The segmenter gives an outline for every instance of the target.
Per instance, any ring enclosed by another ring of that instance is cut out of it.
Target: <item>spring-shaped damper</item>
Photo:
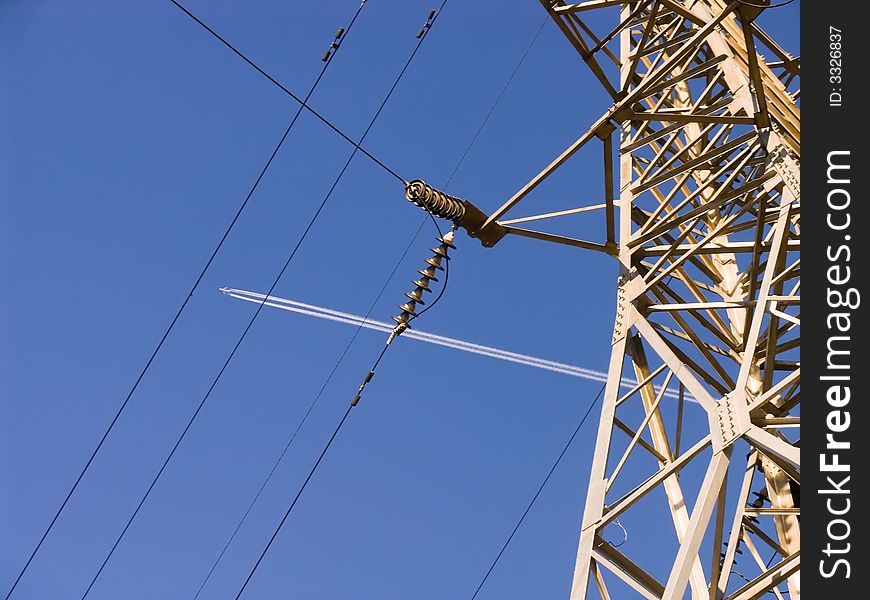
[[[465,207],[463,201],[435,189],[421,180],[414,180],[407,184],[405,194],[407,199],[428,212],[443,219],[454,221],[461,219],[465,213]]]
[[[416,311],[418,305],[424,305],[423,294],[432,291],[429,285],[430,281],[439,281],[435,276],[437,271],[444,270],[442,262],[451,259],[448,255],[448,249],[457,249],[453,244],[454,236],[454,230],[436,239],[441,243],[436,247],[431,249],[433,255],[425,260],[428,266],[424,269],[418,270],[420,278],[412,282],[416,289],[405,293],[409,301],[399,306],[402,313],[391,318],[397,323],[397,329],[402,328],[399,333],[408,327],[409,320],[418,315]]]

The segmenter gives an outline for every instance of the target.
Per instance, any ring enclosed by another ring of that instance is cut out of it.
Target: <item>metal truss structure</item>
[[[615,598],[743,600],[765,596],[800,598],[799,305],[800,245],[799,110],[796,105],[799,63],[754,23],[766,3],[713,0],[594,0],[573,4],[557,0],[539,0],[612,99],[612,106],[573,144],[496,211],[466,228],[488,246],[509,233],[604,252],[621,264],[610,362],[570,598]],[[603,145],[604,183],[600,203],[521,218],[505,218],[514,207],[532,205],[529,193],[589,142]],[[521,222],[547,223],[603,212],[601,240],[591,241],[515,226]],[[623,528],[625,543],[615,544],[617,526]],[[626,394],[620,386],[626,377],[635,383]],[[679,401],[670,400],[665,391],[678,392]],[[766,63],[761,48],[776,59]]]

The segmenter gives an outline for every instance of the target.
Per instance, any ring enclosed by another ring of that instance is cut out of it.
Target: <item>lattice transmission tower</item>
[[[585,133],[495,212],[486,216],[468,202],[433,195],[428,202],[462,202],[466,210],[454,221],[489,247],[510,233],[613,255],[620,267],[609,369],[579,541],[570,599],[613,598],[744,600],[766,596],[800,598],[799,306],[800,246],[799,110],[796,104],[800,65],[755,23],[766,2],[707,0],[591,0],[574,4],[556,0],[539,0],[613,101]],[[604,183],[599,202],[529,217],[508,218],[508,213],[585,145],[602,144]],[[546,226],[571,215],[576,217],[602,212],[600,240],[584,240],[546,231]],[[535,222],[536,229],[517,228],[518,223]],[[625,543],[613,543],[622,528]]]

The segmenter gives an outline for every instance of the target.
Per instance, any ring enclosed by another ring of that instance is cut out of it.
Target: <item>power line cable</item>
[[[569,448],[591,412],[606,387],[606,382],[600,389],[598,393],[587,409],[577,426],[560,453],[524,511],[485,574],[471,598],[473,600],[477,597],[479,593],[522,524]]]
[[[239,600],[270,548],[284,524],[287,520],[295,507],[299,499],[309,483],[329,448],[347,419],[355,404],[351,403],[347,408],[335,429],[325,445],[293,499],[252,567],[235,597],[235,600]],[[388,342],[382,350],[371,371],[373,371],[384,355],[390,344]]]
[[[86,598],[155,486],[208,399],[255,322],[263,307],[277,285],[346,172],[357,152],[365,152],[360,146],[371,130],[417,53],[425,36],[419,36],[418,42],[370,121],[358,143],[354,144],[353,150],[304,230],[269,289],[264,299],[259,305],[203,397],[144,494],[83,594],[82,600]],[[431,14],[427,24],[435,21]],[[179,5],[175,0],[171,0],[174,4]],[[443,0],[442,6],[447,3]]]
[[[487,112],[446,181],[442,189],[446,191],[488,122],[519,70],[522,66],[544,27],[549,20],[549,15],[547,15],[535,33]],[[445,265],[445,281],[436,299],[426,308],[421,311],[418,316],[430,309],[440,300],[446,290],[449,276],[449,260]],[[430,213],[429,215],[440,237],[444,236],[434,218]],[[416,239],[423,226],[419,227],[412,242]]]
[[[327,376],[324,382],[308,407],[252,500],[232,532],[195,595],[193,600],[196,600],[205,586],[236,536],[282,461],[315,407],[355,341],[363,328],[362,323],[356,327],[354,332]],[[363,322],[369,317],[380,300],[408,253],[415,243],[420,232],[428,219],[424,217],[405,249],[365,314]],[[438,299],[442,295],[447,282],[447,277],[449,262],[445,266],[445,285],[439,294]],[[433,220],[440,236],[440,230]]]
[[[530,51],[536,42],[543,28],[549,19],[548,15],[537,30],[491,106],[470,141],[444,185],[444,189],[447,189],[486,125],[512,82],[515,76],[526,59]],[[419,312],[417,317],[433,307],[441,298],[446,290],[449,278],[449,261],[446,261],[444,283],[436,299],[426,308]],[[444,236],[435,219],[430,213],[429,215],[440,237]],[[420,232],[419,227],[414,239]]]
[[[250,200],[297,121],[306,103],[311,97],[325,74],[340,46],[351,30],[366,1],[362,0],[342,37],[334,42],[330,54],[277,144],[272,151],[267,160],[205,264],[202,268],[182,303],[140,372],[134,383],[112,419],[59,507],[13,583],[5,598],[9,599],[69,501],[125,409],[189,302]],[[182,6],[172,0],[175,4],[187,12]]]
[[[334,431],[288,507],[244,581],[234,600],[239,600],[274,542],[283,526],[289,517],[332,443],[352,410],[357,404],[366,385],[372,378],[377,367],[390,347],[393,340],[407,327],[408,323],[425,311],[421,311],[417,315],[412,314],[404,324],[400,323],[390,336],[368,373],[353,400],[346,410]],[[437,10],[431,11],[424,26],[417,35],[418,41],[414,49],[396,81],[391,88],[390,93],[394,90],[399,80],[407,69],[420,47],[428,32],[435,20],[441,13],[448,0],[443,0]],[[439,239],[444,237],[434,217],[430,214],[433,224],[439,232]],[[447,259],[443,262],[449,263]]]
[[[304,425],[363,328],[363,324],[371,315],[420,233],[427,220],[431,218],[440,237],[442,232],[430,214],[426,214],[420,222],[414,234],[363,317],[361,324],[357,326],[329,373],[280,453],[215,560],[198,589],[193,600],[197,599],[248,517],[275,473]],[[450,184],[497,107],[538,38],[549,17],[548,15],[536,32],[490,107],[484,118],[461,155],[444,185],[445,191]],[[445,265],[445,281],[438,298],[442,296],[447,285],[449,274],[449,260]],[[434,305],[437,299],[429,307]]]
[[[278,526],[274,531],[261,554],[246,578],[241,588],[235,597],[235,600],[239,599],[277,536],[281,528],[291,513],[297,502],[310,481],[325,455],[350,413],[354,405],[348,405],[347,409],[323,449],[284,515]]]
[[[229,537],[196,593],[193,600],[197,599],[225,554],[276,471],[329,384],[364,326],[359,325],[355,330],[312,401],[300,421],[295,428],[251,502]],[[365,315],[364,320],[370,316],[400,266],[413,245],[426,222],[425,217],[410,242],[405,248],[396,264],[374,300]]]
[[[394,340],[404,331],[408,328],[410,322],[421,315],[423,311],[419,313],[414,312],[414,301],[400,307],[403,311],[402,315],[396,318],[398,324],[391,333],[376,359],[364,378],[358,390],[330,438],[298,491],[254,564],[236,596],[235,600],[240,598],[285,523],[289,517],[333,441],[342,427],[353,408],[358,405],[364,390],[375,374],[377,368]],[[446,253],[448,247],[453,247],[451,242],[453,238],[452,233],[446,238],[439,234],[442,244],[433,258],[441,259],[443,257],[445,263],[449,262]],[[440,233],[440,229],[433,217],[433,223]],[[426,283],[418,284],[419,292]],[[424,275],[422,279],[428,282],[429,278]],[[433,267],[438,263],[432,262]],[[430,14],[430,21],[434,12]]]
[[[362,153],[404,184],[408,182],[391,168],[362,147],[362,138],[357,142],[352,139],[319,112],[307,104],[307,99],[302,99],[274,78],[223,37],[183,6],[176,0],[169,0],[187,15],[238,56],[286,94],[297,102],[319,120]],[[362,1],[361,7],[366,3]]]
[[[780,8],[788,5],[794,2],[796,0],[786,0],[780,3],[774,4],[768,4],[756,3],[745,0],[736,0],[740,3],[752,7],[764,9],[771,9]]]
[[[520,59],[512,71],[475,133],[466,147],[457,164],[451,173],[444,187],[445,191],[478,138],[484,128],[521,67],[525,61],[529,53],[536,42],[545,25],[550,20],[549,13],[543,21],[523,53]]]

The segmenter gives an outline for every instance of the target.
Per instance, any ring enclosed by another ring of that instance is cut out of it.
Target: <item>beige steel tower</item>
[[[466,228],[490,246],[507,233],[608,253],[620,262],[610,363],[571,591],[572,600],[590,598],[705,599],[800,598],[799,436],[800,114],[796,104],[799,63],[755,24],[766,2],[706,0],[594,0],[573,4],[557,0],[540,1],[610,97],[612,103],[581,137],[482,223]],[[514,219],[508,212],[522,204],[526,215],[534,204],[532,190],[586,144],[602,144],[605,182],[597,203]],[[553,221],[596,212],[604,211],[600,240],[583,240],[545,231]]]

